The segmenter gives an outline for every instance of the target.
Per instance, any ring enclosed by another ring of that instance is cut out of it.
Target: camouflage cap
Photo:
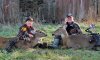
[[[27,17],[26,19],[26,23],[28,21],[33,21],[33,18],[31,17]]]
[[[70,12],[67,16],[67,17],[71,17],[72,15]]]

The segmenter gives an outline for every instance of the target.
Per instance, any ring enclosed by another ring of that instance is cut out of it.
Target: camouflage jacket
[[[22,39],[25,37],[29,37],[29,34],[35,35],[31,32],[35,30],[34,29],[33,27],[29,27],[25,24],[23,25],[19,28],[19,32],[17,36],[18,37]]]
[[[79,26],[77,26],[79,25],[73,22],[69,24],[70,23],[66,22],[67,28],[66,26],[66,31],[67,31],[69,35],[75,34],[79,34],[82,33],[82,32]]]

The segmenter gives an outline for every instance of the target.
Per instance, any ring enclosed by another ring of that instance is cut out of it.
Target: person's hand
[[[31,33],[34,34],[37,32],[34,30],[32,30]]]
[[[29,37],[33,37],[33,35],[31,34],[29,34]]]

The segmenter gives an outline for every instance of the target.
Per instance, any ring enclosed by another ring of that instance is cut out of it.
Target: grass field
[[[28,49],[30,50],[17,49],[10,53],[8,53],[5,51],[0,50],[0,60],[100,60],[100,51],[91,51],[82,49],[78,50],[66,49],[50,49],[52,50],[48,49],[42,49],[36,48],[38,49]],[[53,40],[52,33],[54,31],[60,26],[62,25],[59,25],[45,24],[41,25],[35,25],[36,28],[45,32],[45,34],[46,32],[48,36],[42,39],[44,40],[41,41],[44,41],[48,43],[49,43]],[[12,37],[17,35],[18,30],[19,26],[17,25],[13,26],[9,25],[0,25],[0,36],[7,37]],[[89,25],[85,25],[81,23],[80,25],[83,32],[85,33],[85,31],[84,31],[88,26]],[[98,22],[96,25],[96,32],[100,33],[100,25]]]

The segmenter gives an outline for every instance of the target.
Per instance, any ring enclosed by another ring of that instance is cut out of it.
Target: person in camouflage
[[[82,34],[82,32],[78,24],[74,22],[73,16],[70,14],[69,13],[65,19],[65,23],[64,21],[65,24],[63,25],[67,26],[65,28],[68,34],[69,35],[78,34]],[[54,40],[51,46],[53,48],[59,48],[59,46],[61,43],[61,39],[62,39],[61,35],[56,35],[55,37],[54,35]]]
[[[22,25],[19,29],[19,32],[18,34],[17,37],[19,37],[19,39],[21,39],[21,40],[27,40],[28,39],[29,40],[31,37],[34,37],[35,31],[32,25],[33,25],[33,19],[31,17],[29,17],[26,20],[25,24]],[[30,38],[28,39],[28,38]]]
[[[25,40],[26,41],[27,39],[29,42],[31,38],[34,37],[35,31],[33,27],[33,18],[29,17],[28,17],[25,22],[19,29],[19,31],[17,37],[9,41],[5,49],[7,52],[11,52],[11,49],[14,47],[18,40]]]
[[[70,14],[69,13],[65,19],[66,30],[69,35],[76,34],[81,34],[82,32],[78,24],[74,22],[73,16]]]

